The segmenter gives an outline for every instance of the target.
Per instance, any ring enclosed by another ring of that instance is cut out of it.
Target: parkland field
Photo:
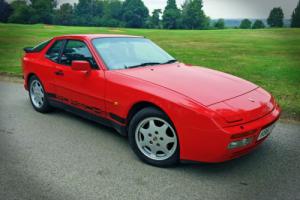
[[[155,30],[85,27],[50,26],[46,25],[27,25],[5,24],[0,24],[0,73],[4,74],[21,75],[20,59],[23,53],[22,48],[28,46],[33,46],[52,37],[65,34],[95,33],[127,34],[144,36],[152,40],[162,47],[180,61],[187,63],[215,69],[241,77],[255,83],[269,91],[274,95],[279,102],[283,110],[283,117],[287,119],[295,119],[300,120],[300,29],[273,29],[251,30],[226,29],[224,30],[206,30],[202,31],[192,30]]]

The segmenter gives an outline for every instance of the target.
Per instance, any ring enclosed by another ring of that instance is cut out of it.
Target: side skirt
[[[80,109],[63,103],[49,98],[49,102],[51,106],[61,109],[76,115],[81,117],[95,122],[105,126],[114,128],[119,134],[123,136],[127,136],[126,126],[123,126],[108,119],[106,119],[102,117],[97,116]]]

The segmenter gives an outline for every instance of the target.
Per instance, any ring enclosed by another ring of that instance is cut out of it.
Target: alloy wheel
[[[41,84],[38,80],[34,80],[31,82],[30,89],[30,97],[34,106],[37,108],[41,108],[42,107],[44,103],[44,99],[45,97],[43,88]]]
[[[171,125],[166,121],[160,118],[154,117],[150,117],[141,121],[138,125],[135,132],[135,137],[136,143],[140,151],[146,156],[151,159],[159,161],[168,159],[173,155],[177,148],[177,137],[175,132]]]

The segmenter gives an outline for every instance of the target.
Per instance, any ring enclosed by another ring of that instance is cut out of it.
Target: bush
[[[263,21],[259,20],[256,20],[252,26],[252,29],[261,29],[265,28],[265,23],[264,25]]]
[[[219,19],[216,23],[215,21],[214,27],[218,29],[224,29],[225,27],[225,23],[224,19]]]
[[[246,19],[242,20],[242,21],[240,25],[240,28],[243,29],[250,29],[252,24],[252,23],[249,19]]]

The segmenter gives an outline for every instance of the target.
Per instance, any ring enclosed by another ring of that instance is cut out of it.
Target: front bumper
[[[274,123],[279,119],[281,110],[277,105],[272,112],[265,116],[257,120],[237,126],[230,127],[224,128],[219,128],[214,130],[210,130],[202,131],[200,135],[199,132],[202,130],[190,130],[190,132],[192,139],[188,148],[183,148],[181,154],[181,160],[215,163],[222,162],[236,158],[246,154],[252,151],[268,138],[268,136],[258,141],[258,137],[262,129],[263,129]],[[233,149],[229,149],[228,146],[231,142],[244,139],[249,137],[253,138],[251,143],[245,146]],[[242,132],[243,134],[249,132],[252,134],[243,136]]]

